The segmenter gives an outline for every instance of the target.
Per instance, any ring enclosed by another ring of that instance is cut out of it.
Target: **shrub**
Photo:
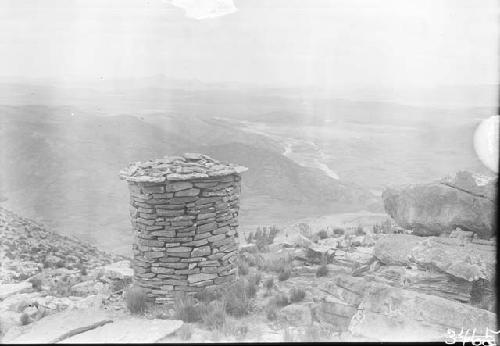
[[[21,313],[20,319],[21,325],[24,326],[30,323],[30,318],[28,314],[27,313],[23,313],[22,315]]]
[[[32,284],[32,287],[37,291],[41,291],[42,287],[42,283],[41,279],[37,278],[32,278],[28,281]]]
[[[316,272],[316,277],[323,277],[327,275],[328,273],[328,266],[324,264],[319,266]]]
[[[333,230],[333,234],[336,235],[343,235],[345,234],[345,230],[341,228],[334,228]]]
[[[88,275],[88,271],[86,267],[85,266],[81,266],[80,270],[80,274],[83,276],[87,276]]]
[[[235,281],[235,283],[224,290],[224,297],[226,305],[226,312],[233,316],[238,317],[246,315],[249,313],[251,308],[250,299],[246,281],[242,280]]]
[[[181,293],[180,293],[175,296],[174,303],[174,309],[176,318],[188,323],[201,321],[201,310],[200,306],[196,304],[193,296]]]
[[[279,229],[274,226],[268,228],[264,227],[262,230],[259,226],[255,232],[255,233],[250,232],[246,239],[248,243],[254,243],[259,251],[267,251],[269,245],[273,244],[276,236],[279,232]]]
[[[206,327],[211,330],[219,330],[223,328],[226,321],[226,307],[225,302],[216,300],[209,303],[201,307],[200,312],[201,319]]]
[[[250,284],[251,284],[257,287],[260,283],[262,279],[262,274],[260,272],[256,272],[256,273],[249,277],[248,279]]]
[[[147,296],[145,291],[141,287],[133,286],[126,290],[125,294],[125,298],[127,307],[132,314],[137,314],[145,312],[147,307]]]
[[[326,230],[323,229],[318,232],[319,239],[326,239],[328,236],[328,234]]]
[[[298,302],[302,301],[305,297],[306,293],[302,288],[295,288],[295,287],[290,290],[290,301],[293,302]]]
[[[246,275],[249,273],[249,268],[248,264],[245,260],[240,258],[240,260],[238,264],[238,274],[241,275],[245,276]]]
[[[280,254],[276,255],[268,256],[259,267],[260,270],[271,271],[278,273],[290,268],[293,260],[293,258],[290,254],[286,253],[285,255]]]
[[[290,304],[287,296],[286,295],[282,293],[279,293],[277,294],[271,298],[270,303],[270,305],[274,305],[278,307],[282,307]]]
[[[194,298],[196,298],[199,302],[208,303],[217,299],[221,299],[223,295],[221,291],[217,289],[213,288],[204,288],[204,289],[200,291],[195,293]]]
[[[279,273],[278,278],[281,282],[282,281],[288,280],[291,274],[290,270],[286,269],[284,269]]]
[[[246,281],[245,282],[245,290],[246,296],[250,298],[254,298],[256,294],[257,290],[257,286],[254,281],[248,280]]]
[[[366,233],[363,228],[362,226],[358,225],[358,226],[355,231],[355,235],[359,236],[364,235],[366,235]]]
[[[274,286],[274,280],[273,278],[269,278],[264,281],[264,286],[267,290],[271,290]]]

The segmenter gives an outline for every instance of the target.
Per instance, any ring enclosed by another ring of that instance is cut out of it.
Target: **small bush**
[[[240,260],[238,264],[238,273],[241,277],[242,276],[248,275],[249,271],[249,267],[247,262],[245,260],[241,259]]]
[[[32,278],[28,281],[32,284],[33,289],[35,289],[37,291],[41,291],[42,289],[42,283],[41,279],[37,278]]]
[[[344,229],[340,228],[334,228],[333,230],[333,234],[336,235],[343,235],[347,232]]]
[[[24,326],[30,323],[30,318],[28,314],[27,313],[23,313],[22,315],[21,313],[20,319],[21,325]]]
[[[319,266],[316,272],[316,277],[323,277],[327,275],[328,273],[328,266],[324,264],[320,266]]]
[[[240,317],[246,315],[250,312],[251,308],[250,299],[246,281],[244,280],[239,280],[232,285],[224,290],[224,297],[226,305],[226,312],[235,317]]]
[[[290,270],[286,269],[285,269],[279,273],[278,278],[280,281],[284,281],[289,279],[291,274]]]
[[[328,238],[328,234],[326,230],[323,229],[318,232],[319,239],[324,239]]]
[[[80,273],[82,276],[86,276],[88,275],[88,271],[86,267],[84,266],[83,265],[80,269]]]
[[[212,288],[204,288],[204,289],[200,291],[195,293],[194,298],[196,298],[199,302],[208,303],[215,300],[220,299],[221,299],[223,295],[221,291],[221,290],[216,289]]]
[[[306,293],[302,288],[295,288],[295,287],[290,290],[290,301],[293,302],[298,302],[302,301],[305,297]]]
[[[205,305],[200,309],[201,313],[201,319],[206,327],[210,330],[220,330],[223,328],[226,321],[226,307],[225,302],[216,300],[209,303],[209,304]]]
[[[125,298],[127,307],[132,314],[139,314],[145,312],[147,307],[147,296],[145,291],[141,287],[131,286],[125,293]]]
[[[282,293],[279,293],[277,294],[271,298],[270,303],[270,305],[274,305],[278,307],[283,307],[290,304],[287,296],[286,295]]]
[[[273,278],[269,278],[264,281],[264,286],[267,290],[271,290],[274,286],[274,280]]]
[[[201,321],[201,310],[200,306],[196,304],[194,297],[190,295],[180,293],[175,296],[174,303],[174,309],[176,318],[188,323],[196,322]]]
[[[256,273],[249,277],[248,279],[250,284],[254,285],[254,286],[258,287],[258,286],[262,280],[262,274],[260,272],[256,272]]]
[[[259,265],[259,270],[270,271],[277,273],[279,273],[285,270],[289,270],[292,266],[293,258],[290,254],[287,253],[283,254],[275,254],[271,255],[264,259],[262,264]]]
[[[247,297],[250,298],[254,298],[256,294],[257,290],[257,286],[254,281],[248,280],[245,283],[245,292]]]
[[[363,228],[363,227],[359,225],[356,229],[355,231],[355,235],[358,236],[366,235],[366,233]]]
[[[256,233],[250,232],[246,239],[247,243],[254,243],[259,251],[264,252],[268,250],[269,245],[273,244],[274,239],[280,230],[274,226],[273,226],[268,229],[264,226],[262,230],[259,226],[255,232]]]

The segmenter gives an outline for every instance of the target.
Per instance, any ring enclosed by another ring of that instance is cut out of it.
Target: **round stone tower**
[[[219,287],[236,280],[236,258],[238,250],[238,216],[241,179],[240,174],[248,169],[238,165],[222,163],[203,154],[187,153],[182,156],[174,156],[143,162],[131,163],[128,168],[120,171],[120,178],[128,182],[130,194],[130,210],[131,222],[135,232],[135,242],[133,246],[134,258],[133,266],[135,283],[146,290],[148,297],[158,303],[172,303],[175,292],[180,291],[194,293],[206,287]]]

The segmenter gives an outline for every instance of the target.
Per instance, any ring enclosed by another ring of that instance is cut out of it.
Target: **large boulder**
[[[382,194],[385,210],[401,227],[412,230],[413,234],[426,236],[433,235],[448,234],[458,226],[463,230],[475,232],[480,238],[489,238],[494,235],[495,209],[494,194],[496,190],[496,180],[491,180],[486,184],[480,186],[469,172],[459,172],[455,178],[448,178],[427,184],[413,185],[386,189]]]

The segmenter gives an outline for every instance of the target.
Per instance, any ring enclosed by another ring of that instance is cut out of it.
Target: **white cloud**
[[[185,14],[188,18],[199,19],[197,20],[218,17],[233,13],[237,11],[237,9],[234,4],[233,0],[172,0],[171,3],[174,6],[181,8],[185,10]]]

